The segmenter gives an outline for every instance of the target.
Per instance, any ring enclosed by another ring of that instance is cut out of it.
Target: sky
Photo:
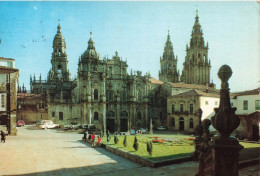
[[[46,2],[40,1],[18,2],[6,2],[0,1],[0,57],[12,58],[16,59],[16,66],[19,70],[19,81],[20,85],[24,84],[30,90],[30,76],[35,74],[38,80],[41,73],[43,79],[47,79],[47,74],[51,67],[52,42],[57,31],[58,20],[60,19],[61,29],[66,42],[68,58],[68,66],[72,78],[77,76],[77,66],[79,57],[87,48],[88,40],[92,31],[96,49],[101,57],[107,56],[111,59],[116,51],[128,63],[128,72],[139,70],[144,74],[149,71],[151,76],[157,79],[160,66],[160,62],[167,36],[169,30],[174,50],[174,54],[178,56],[178,68],[181,73],[186,52],[186,46],[190,41],[192,28],[195,22],[196,10],[198,10],[199,19],[203,32],[204,40],[209,43],[209,57],[211,61],[211,78],[219,90],[220,81],[217,75],[219,68],[226,63],[231,67],[233,74],[229,81],[231,92],[254,89],[259,87],[259,5],[255,2],[142,2],[85,2],[81,1],[67,2]]]

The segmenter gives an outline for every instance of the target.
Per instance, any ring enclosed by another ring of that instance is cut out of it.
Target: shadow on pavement
[[[15,174],[18,176],[49,176],[53,175],[58,176],[62,176],[67,175],[76,176],[85,175],[83,176],[96,175],[100,175],[98,174],[107,175],[118,175],[114,172],[122,170],[129,170],[130,172],[136,176],[140,175],[144,175],[141,173],[134,173],[130,171],[134,168],[130,168],[132,167],[126,168],[118,167],[118,163],[109,163],[105,164],[95,165],[83,167],[67,168],[63,168],[55,170],[46,171],[40,172],[31,173],[23,174]],[[10,175],[3,175],[6,176],[12,176]],[[133,167],[136,168],[138,167]],[[14,176],[16,175],[11,175]]]

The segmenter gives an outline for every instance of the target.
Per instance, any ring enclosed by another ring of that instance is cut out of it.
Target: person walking
[[[91,147],[93,147],[94,149],[95,145],[95,134],[94,132],[91,136],[92,143]]]
[[[1,129],[1,142],[5,143],[6,138],[5,134]]]

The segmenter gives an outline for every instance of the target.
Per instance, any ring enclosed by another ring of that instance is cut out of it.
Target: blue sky
[[[0,57],[15,58],[17,67],[20,71],[20,75],[19,80],[20,84],[24,83],[28,90],[30,74],[35,74],[38,79],[41,72],[43,78],[45,79],[51,66],[50,62],[52,50],[52,42],[57,30],[58,21],[59,17],[61,21],[62,33],[66,41],[68,58],[69,61],[68,66],[73,78],[77,73],[77,65],[79,56],[86,50],[91,30],[96,45],[96,49],[102,57],[105,56],[112,57],[116,50],[123,59],[127,60],[129,74],[131,69],[134,71],[139,70],[144,74],[149,71],[153,77],[158,78],[158,73],[160,68],[159,59],[162,54],[167,35],[167,31],[170,30],[171,39],[174,47],[174,52],[178,57],[178,68],[181,72],[186,52],[186,44],[190,42],[190,36],[195,19],[196,11],[198,9],[199,19],[204,34],[204,38],[209,44],[209,56],[212,65],[211,74],[211,78],[219,89],[220,87],[220,82],[217,76],[218,69],[224,64],[229,64],[234,72],[230,80],[230,87],[232,92],[257,88],[259,75],[259,26],[258,22],[259,18],[259,8],[257,2],[38,2],[0,2]]]

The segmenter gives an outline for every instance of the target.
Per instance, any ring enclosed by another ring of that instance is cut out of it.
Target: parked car
[[[25,122],[23,120],[19,120],[18,119],[17,124],[18,127],[25,126]]]
[[[45,120],[42,125],[39,126],[39,128],[43,129],[54,128],[58,128],[59,126],[59,124],[54,124],[52,120]]]
[[[36,126],[38,127],[43,124],[44,120],[40,120],[36,122]]]
[[[126,132],[120,132],[119,135],[130,135],[130,133]]]
[[[136,133],[134,129],[131,129],[130,132],[131,135],[135,135]]]
[[[144,128],[140,128],[140,129],[142,133],[142,134],[146,134],[147,132],[148,131]]]
[[[157,130],[167,130],[167,127],[163,126],[159,126],[158,125]]]

